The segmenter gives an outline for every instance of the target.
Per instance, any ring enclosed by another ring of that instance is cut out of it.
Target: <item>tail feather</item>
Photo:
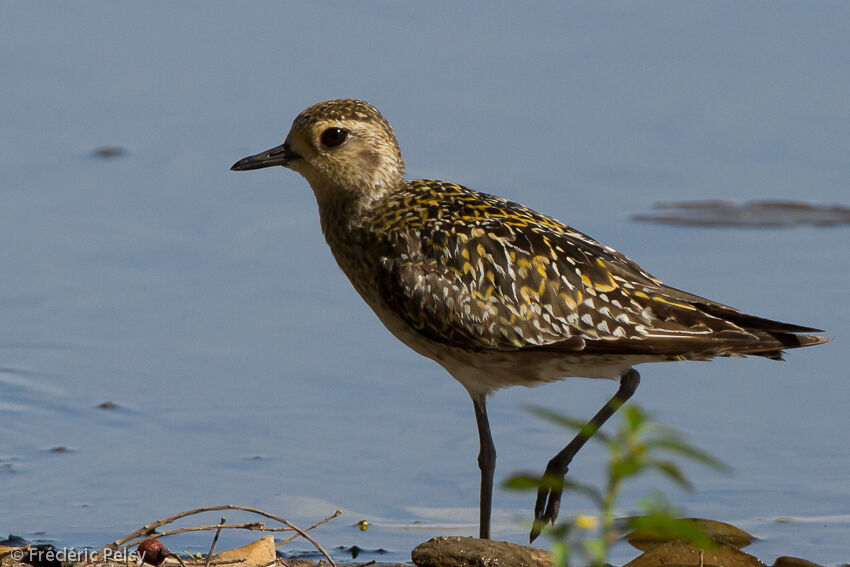
[[[640,354],[682,356],[695,359],[705,359],[717,356],[755,355],[782,361],[782,351],[832,342],[831,338],[818,335],[797,332],[796,328],[817,332],[813,329],[742,314],[736,321],[731,321],[738,329],[727,328],[710,334],[696,333],[689,336],[676,335],[660,336],[644,339],[633,337],[616,340],[584,340],[582,351],[587,354]],[[533,347],[540,350],[561,349],[561,344]],[[575,349],[574,342],[570,348]],[[750,324],[744,325],[744,320]]]
[[[747,330],[755,330],[766,331],[772,334],[811,333],[823,332],[823,330],[799,325],[786,323],[743,313],[731,310],[723,310],[715,308],[711,306],[699,305],[698,307],[705,312],[733,323]],[[820,344],[816,342],[808,344]]]
[[[774,360],[783,360],[782,355],[786,349],[799,348],[831,342],[832,338],[815,335],[800,335],[792,333],[783,333],[758,331],[757,335],[768,335],[762,343],[751,347],[747,347],[740,349],[735,349],[735,354],[749,354],[757,356],[761,356]],[[747,330],[752,332],[752,328]]]
[[[777,360],[782,360],[782,354],[785,349],[801,348],[831,342],[831,338],[807,333],[816,333],[824,332],[820,329],[782,322],[747,314],[727,307],[721,304],[698,305],[705,312],[714,316],[719,317],[740,327],[745,331],[759,337],[760,341],[740,348],[735,348],[734,352],[738,354],[748,354],[762,356]]]
[[[762,332],[754,333],[758,335],[768,335],[761,344],[757,344],[751,347],[748,347],[735,351],[740,354],[749,354],[765,356],[769,358],[781,359],[781,354],[783,350],[788,349],[799,348],[832,342],[831,338],[822,336],[805,334],[798,334],[783,332]],[[745,329],[752,333],[754,329]]]

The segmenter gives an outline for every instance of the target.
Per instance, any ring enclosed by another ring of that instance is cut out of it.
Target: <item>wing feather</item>
[[[622,254],[557,221],[509,201],[450,185],[450,190],[438,205],[445,214],[430,213],[421,223],[387,231],[388,253],[381,258],[377,280],[382,297],[397,314],[427,339],[475,350],[501,350],[544,349],[572,353],[604,354],[653,353],[674,356],[707,357],[738,352],[774,352],[794,346],[795,333],[815,330],[742,314],[739,310],[665,285]],[[415,194],[408,205],[416,207]]]

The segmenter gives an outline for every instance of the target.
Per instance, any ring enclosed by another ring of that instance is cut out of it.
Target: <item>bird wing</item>
[[[444,198],[418,227],[386,232],[391,252],[380,259],[377,281],[386,304],[422,335],[434,341],[472,349],[520,350],[541,349],[590,354],[637,353],[707,357],[734,352],[766,352],[799,345],[778,340],[777,335],[813,330],[746,315],[731,307],[666,286],[622,254],[553,219],[506,200],[474,192],[477,200],[465,199],[450,216],[442,214],[448,206]]]

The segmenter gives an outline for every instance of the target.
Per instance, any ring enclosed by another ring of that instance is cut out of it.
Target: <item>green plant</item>
[[[656,471],[682,488],[691,489],[691,485],[675,458],[691,460],[719,470],[727,469],[721,462],[690,444],[676,431],[658,424],[636,405],[621,407],[621,423],[613,434],[596,431],[591,438],[606,445],[608,453],[605,481],[603,488],[568,478],[541,477],[527,474],[516,474],[506,481],[505,487],[517,490],[536,490],[541,486],[554,487],[580,494],[591,500],[598,511],[598,515],[578,515],[559,522],[547,530],[554,541],[552,552],[554,564],[560,567],[567,567],[575,556],[582,556],[585,562],[595,567],[605,565],[611,547],[625,530],[638,530],[685,540],[702,548],[711,548],[712,541],[702,530],[691,522],[677,518],[671,506],[659,495],[644,500],[639,507],[644,514],[618,520],[613,516],[624,482],[648,471]],[[560,426],[588,433],[586,424],[544,408],[532,407],[533,413]]]

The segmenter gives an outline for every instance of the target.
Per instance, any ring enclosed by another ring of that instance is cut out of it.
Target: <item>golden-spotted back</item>
[[[821,338],[792,334],[812,329],[746,316],[729,307],[664,285],[620,253],[554,219],[507,200],[473,191],[458,185],[429,180],[413,180],[381,202],[364,228],[386,247],[379,268],[380,293],[390,306],[421,334],[431,340],[472,349],[520,350],[545,348],[566,353],[662,355],[671,358],[701,358],[738,353],[766,353],[776,356],[781,349],[823,342]]]

